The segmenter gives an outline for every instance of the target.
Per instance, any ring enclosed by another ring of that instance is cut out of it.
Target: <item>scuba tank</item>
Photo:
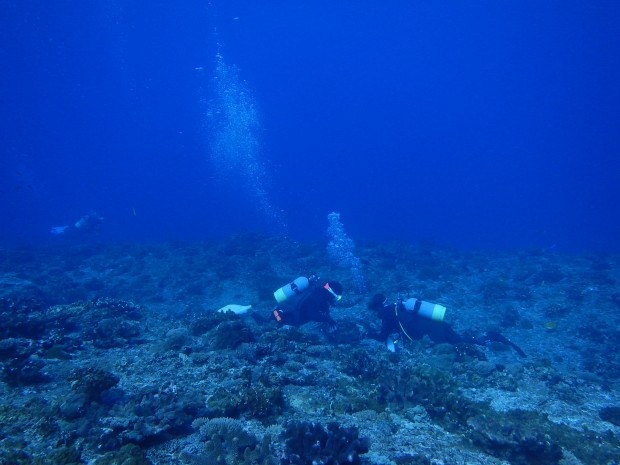
[[[294,296],[299,294],[308,288],[309,284],[309,279],[303,276],[297,278],[291,282],[280,288],[274,292],[274,296],[277,302],[281,303],[290,298]]]
[[[419,300],[411,298],[403,301],[401,301],[406,311],[415,311],[419,316],[435,321],[443,321],[447,307],[441,305]]]

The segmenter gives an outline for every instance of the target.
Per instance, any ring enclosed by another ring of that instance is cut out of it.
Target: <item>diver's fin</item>
[[[497,331],[488,331],[486,334],[486,340],[493,342],[499,342],[510,346],[523,358],[528,357],[525,353],[521,348]]]
[[[225,313],[230,311],[238,315],[247,313],[248,311],[252,306],[250,305],[245,305],[229,304],[216,311],[221,313]]]

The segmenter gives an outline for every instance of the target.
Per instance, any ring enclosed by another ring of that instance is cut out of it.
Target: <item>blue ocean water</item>
[[[71,224],[91,209],[105,218],[97,239],[109,242],[187,240],[223,237],[241,231],[260,231],[302,239],[324,238],[329,212],[337,211],[354,239],[429,241],[460,248],[556,248],[566,251],[618,251],[620,247],[619,183],[620,61],[620,5],[614,2],[416,2],[188,1],[184,2],[97,0],[90,2],[4,1],[0,7],[0,240],[3,244],[56,242],[50,227]]]

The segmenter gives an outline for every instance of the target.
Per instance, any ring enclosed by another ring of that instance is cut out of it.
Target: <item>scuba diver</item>
[[[325,323],[329,331],[334,331],[335,323],[330,314],[330,307],[342,298],[343,288],[339,282],[333,281],[321,281],[316,275],[309,278],[299,277],[274,292],[274,296],[278,304],[273,311],[273,315],[278,325],[300,326],[311,321]]]
[[[54,235],[70,235],[72,236],[85,235],[99,231],[104,218],[95,212],[90,210],[88,213],[79,219],[72,225],[56,226],[52,226],[50,233]]]
[[[526,357],[525,351],[496,331],[488,331],[480,336],[462,336],[456,333],[448,324],[443,321],[447,307],[413,298],[405,300],[399,297],[396,302],[389,302],[386,296],[382,294],[376,294],[368,304],[368,308],[374,311],[382,321],[381,333],[373,338],[385,343],[389,351],[396,352],[399,347],[399,338],[401,334],[409,340],[420,339],[426,334],[434,343],[446,343],[454,345],[464,343],[483,345],[494,342],[502,343],[511,347],[522,357]]]

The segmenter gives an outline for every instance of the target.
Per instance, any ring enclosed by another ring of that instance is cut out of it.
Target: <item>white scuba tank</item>
[[[418,300],[414,298],[410,298],[402,302],[404,307],[407,311],[416,311],[419,316],[432,320],[437,321],[443,321],[446,311],[446,307],[439,304],[432,303]]]
[[[274,296],[277,302],[281,303],[290,298],[294,296],[299,294],[308,288],[309,284],[309,279],[303,276],[297,278],[291,282],[280,288],[274,292]]]

